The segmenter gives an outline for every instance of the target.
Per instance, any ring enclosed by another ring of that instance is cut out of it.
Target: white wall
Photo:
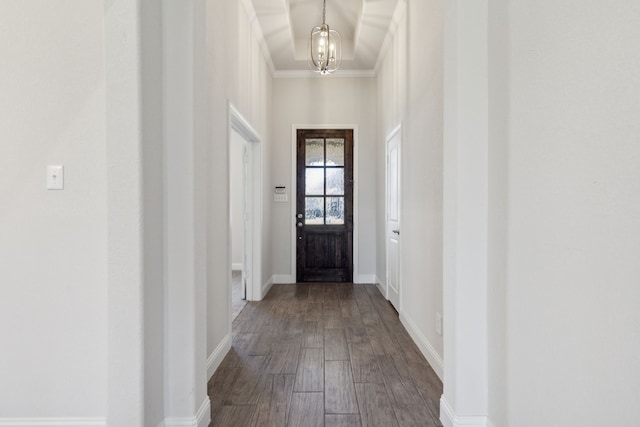
[[[273,203],[272,268],[275,275],[289,277],[293,274],[291,239],[291,203],[295,203],[295,195],[292,191],[292,125],[358,125],[358,142],[357,173],[355,177],[358,187],[358,215],[359,237],[357,243],[359,247],[358,264],[360,277],[373,278],[376,272],[375,258],[376,250],[376,208],[377,202],[376,185],[376,144],[377,138],[376,111],[376,81],[372,78],[340,78],[332,76],[325,78],[279,78],[273,80],[273,96],[271,106],[273,113],[273,149],[270,161],[272,166],[271,185],[266,197],[272,197],[274,186],[286,186],[289,194],[289,203]]]
[[[636,425],[640,422],[640,311],[640,262],[640,198],[640,48],[640,3],[634,0],[621,0],[605,4],[597,1],[558,0],[510,3],[508,11],[508,116],[508,189],[506,326],[507,378],[507,426]]]
[[[232,103],[235,107],[261,137],[262,155],[262,176],[268,177],[271,167],[267,160],[270,148],[270,112],[271,78],[270,71],[256,41],[256,35],[253,31],[250,19],[243,3],[235,0],[214,1],[208,0],[207,5],[207,38],[209,89],[208,95],[209,107],[209,139],[208,206],[207,333],[207,349],[210,370],[224,354],[223,349],[230,344],[230,316],[229,312],[230,292],[229,288],[231,259],[229,253],[231,225],[229,215],[230,194],[229,189],[228,101]],[[271,278],[270,243],[270,203],[265,203],[264,207],[256,207],[256,211],[263,215],[262,283],[267,283]],[[265,189],[270,185],[266,178],[262,181]]]
[[[164,258],[165,254],[164,205],[164,180],[163,115],[163,81],[162,4],[155,0],[143,0],[141,4],[141,40],[142,52],[141,71],[144,76],[142,80],[142,130],[144,166],[143,170],[144,212],[144,326],[144,407],[145,425],[157,426],[165,417],[165,313]]]
[[[507,426],[507,410],[506,406],[507,390],[506,377],[507,373],[506,332],[506,265],[508,257],[507,238],[507,195],[508,177],[507,173],[508,141],[508,62],[507,49],[508,41],[507,6],[508,0],[488,2],[488,92],[489,96],[488,129],[489,142],[488,155],[488,184],[489,188],[488,207],[488,286],[487,294],[488,360],[488,411],[491,420],[496,427]]]
[[[3,346],[0,355],[0,417],[59,418],[68,419],[104,418],[106,414],[107,331],[105,105],[105,84],[103,56],[103,2],[78,0],[57,1],[35,0],[29,2],[6,0],[0,7],[0,167],[3,177],[0,184],[0,337]],[[46,191],[45,171],[48,164],[65,165],[65,190]]]
[[[400,316],[438,374],[442,376],[443,338],[436,334],[436,313],[442,313],[442,218],[443,196],[442,190],[443,154],[443,1],[429,1],[408,1],[406,13],[400,21],[397,31],[379,71],[378,86],[380,125],[376,158],[379,173],[377,187],[379,212],[377,230],[379,236],[384,236],[385,152],[385,138],[397,124],[402,124],[402,144],[401,261],[401,289]],[[378,276],[384,284],[386,274],[384,245],[382,240],[376,257]]]
[[[206,43],[206,8],[203,0],[184,2],[165,1],[163,5],[163,27],[164,149],[165,157],[164,168],[165,190],[164,206],[165,224],[165,340],[166,356],[165,411],[168,425],[181,423],[198,415],[204,425],[209,422],[209,401],[206,384],[207,368],[206,318],[207,314],[206,297],[208,265],[207,240],[206,236],[208,225],[207,210],[208,139]]]

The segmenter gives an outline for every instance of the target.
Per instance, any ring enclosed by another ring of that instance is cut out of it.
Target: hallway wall
[[[269,158],[272,168],[270,187],[264,198],[272,200],[274,186],[287,186],[289,197],[289,203],[271,203],[273,207],[273,245],[271,249],[273,274],[285,281],[294,281],[292,261],[291,234],[292,221],[290,204],[295,202],[292,179],[292,125],[358,125],[357,169],[354,178],[358,184],[357,200],[359,235],[357,243],[359,250],[359,275],[361,280],[367,283],[374,283],[376,272],[375,257],[377,241],[375,225],[377,212],[376,173],[375,147],[377,138],[376,113],[376,87],[374,78],[342,77],[331,76],[322,78],[311,76],[307,78],[276,78],[273,82],[273,95],[271,106],[273,113],[273,151]]]
[[[502,118],[508,123],[507,170],[507,249],[506,328],[507,388],[499,400],[506,401],[506,425],[523,427],[546,426],[637,425],[640,419],[640,311],[640,232],[640,48],[640,3],[634,0],[620,0],[605,4],[599,1],[547,0],[509,3],[506,60],[508,75],[508,95]]]
[[[401,259],[401,319],[425,354],[437,373],[442,377],[443,339],[436,332],[436,313],[443,313],[442,286],[442,220],[443,194],[442,190],[443,156],[443,3],[439,0],[427,1],[408,0],[405,14],[400,21],[397,31],[379,71],[378,88],[380,125],[376,158],[379,173],[377,182],[378,206],[377,234],[385,237],[385,193],[386,137],[397,125],[402,124],[402,146]],[[384,242],[380,241],[376,258],[378,275],[382,283],[386,283],[386,266]]]
[[[106,415],[107,368],[106,173],[105,144],[105,69],[103,53],[103,1],[68,0],[64,2],[7,0],[0,7],[0,157],[0,319],[0,423],[4,417],[73,420],[93,419],[99,423]],[[63,191],[47,191],[46,186],[46,166],[53,164],[64,165],[65,186]]]
[[[208,193],[208,274],[207,309],[208,340],[207,351],[211,367],[212,356],[221,356],[215,352],[222,350],[221,346],[230,344],[229,304],[230,296],[228,271],[232,262],[227,253],[230,244],[229,187],[228,111],[228,102],[231,102],[262,138],[262,159],[263,193],[266,200],[262,207],[256,207],[256,214],[263,213],[263,236],[261,283],[266,284],[271,278],[271,212],[269,175],[271,168],[268,158],[271,147],[270,141],[271,117],[271,72],[259,47],[243,2],[232,0],[217,1],[207,0],[208,75],[209,81],[209,131],[210,137]]]

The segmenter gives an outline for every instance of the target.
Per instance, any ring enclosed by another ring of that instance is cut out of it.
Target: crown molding
[[[256,13],[255,9],[251,0],[244,0],[242,1],[249,20],[250,26],[268,67],[272,74],[273,75],[276,71],[270,52]]]
[[[377,74],[392,44],[392,42],[401,23],[405,16],[407,7],[406,0],[399,0],[397,4],[382,45],[380,49],[376,63],[374,67],[375,73]]]

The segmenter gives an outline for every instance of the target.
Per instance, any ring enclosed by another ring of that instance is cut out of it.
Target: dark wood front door
[[[297,282],[334,281],[351,282],[353,273],[353,130],[297,130],[297,213],[296,217],[297,243],[297,278]]]

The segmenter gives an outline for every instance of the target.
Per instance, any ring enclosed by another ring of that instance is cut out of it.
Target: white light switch
[[[52,190],[60,190],[64,189],[64,170],[63,166],[59,165],[49,165],[47,168],[47,189]]]
[[[286,194],[274,194],[274,202],[280,203],[284,203],[288,202],[288,195]]]

